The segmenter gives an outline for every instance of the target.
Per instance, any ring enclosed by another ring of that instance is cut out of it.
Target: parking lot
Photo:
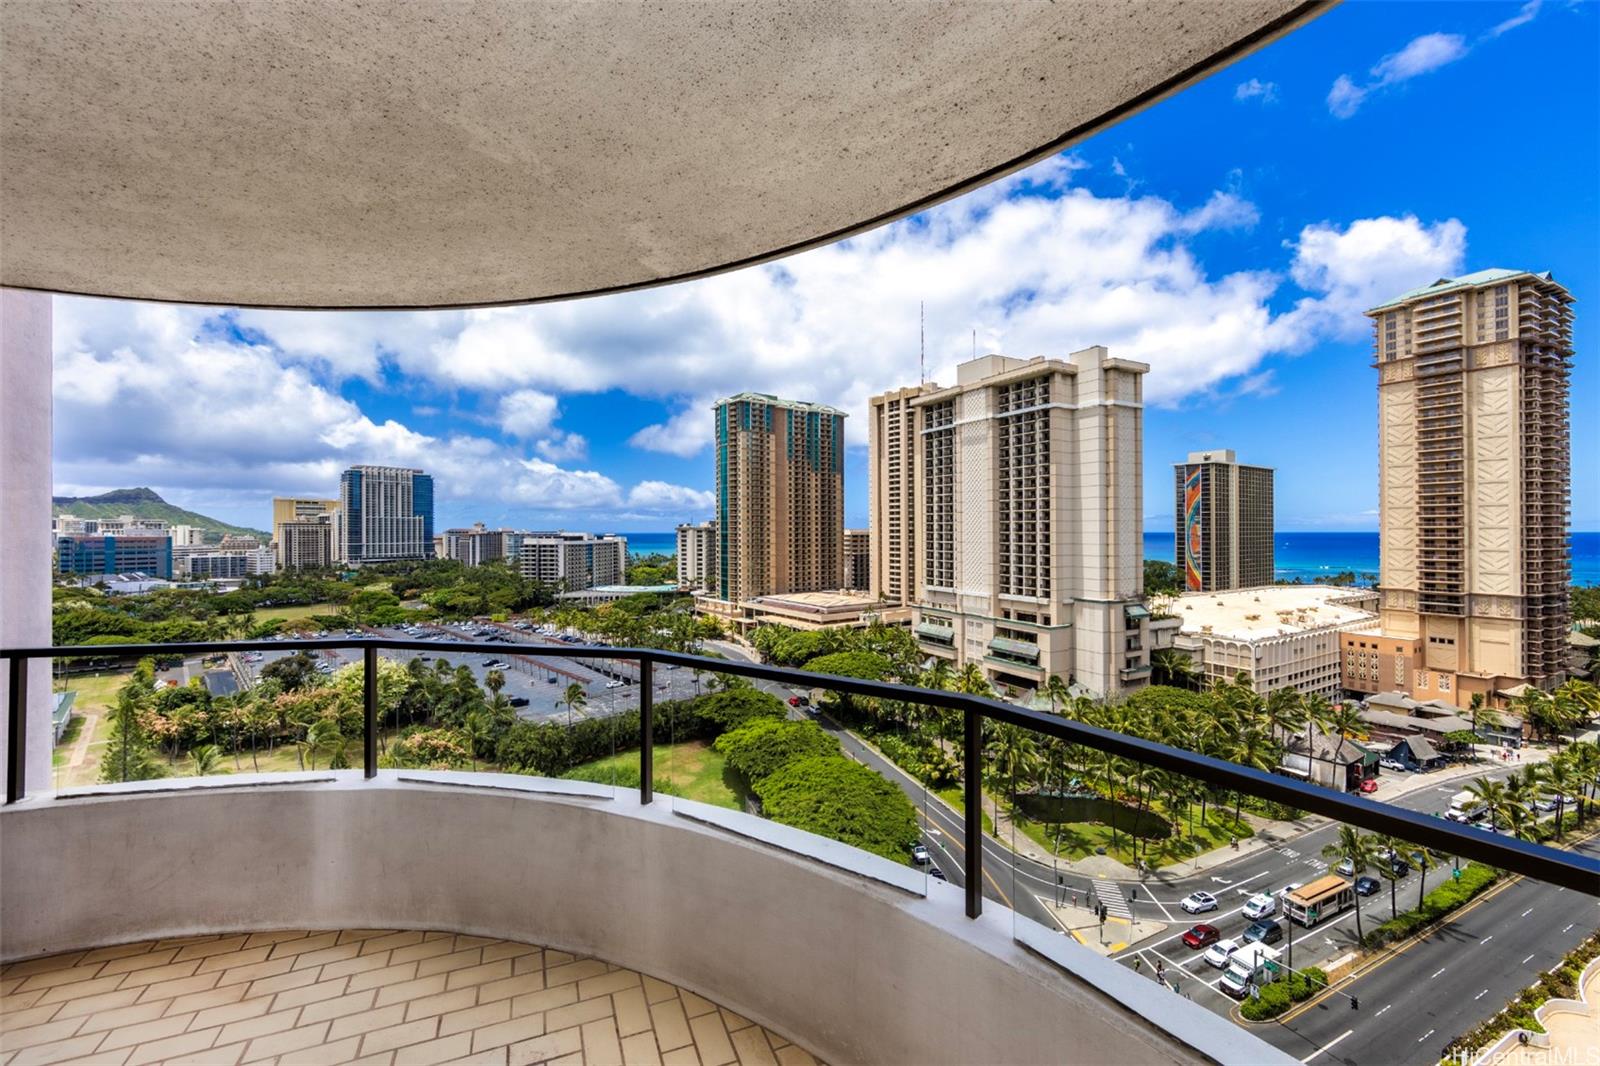
[[[409,640],[468,641],[482,646],[481,652],[379,651],[382,656],[403,663],[417,657],[433,668],[442,660],[452,669],[465,665],[482,685],[491,669],[500,669],[506,680],[503,693],[512,700],[519,717],[531,721],[566,721],[570,711],[561,702],[570,683],[582,684],[588,702],[583,710],[571,712],[572,718],[609,716],[638,706],[637,666],[631,662],[605,660],[543,659],[526,653],[535,648],[564,646],[558,634],[489,623],[435,623],[404,628],[388,627],[373,630],[370,635]],[[653,676],[657,702],[690,697],[704,689],[711,676],[703,674],[697,683],[692,671],[658,665]],[[360,662],[360,650],[353,648],[314,652],[324,665],[319,669],[330,675],[344,665]],[[240,665],[253,680],[266,665],[290,652],[265,651],[241,658]],[[366,632],[339,631],[317,634],[321,639],[362,638]]]

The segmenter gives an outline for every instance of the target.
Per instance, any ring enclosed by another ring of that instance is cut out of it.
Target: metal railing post
[[[653,679],[652,660],[642,655],[638,662],[638,673],[640,689],[640,768],[641,772],[640,795],[641,803],[648,804],[653,801]]]
[[[364,776],[368,779],[375,778],[377,770],[377,737],[378,683],[378,648],[370,645],[363,648],[363,713]]]
[[[983,839],[981,797],[982,757],[982,713],[974,708],[967,706],[964,710],[965,741],[964,752],[964,840],[965,854],[964,875],[966,898],[966,913],[969,918],[976,918],[981,914],[983,902],[982,881],[982,861]]]
[[[9,683],[7,709],[8,748],[7,753],[6,805],[14,804],[26,795],[26,728],[27,706],[27,677],[30,660],[18,655],[8,659]]]

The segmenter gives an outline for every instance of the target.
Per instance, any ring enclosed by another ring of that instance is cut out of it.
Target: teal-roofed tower
[[[743,392],[715,403],[717,522],[717,572],[712,586],[717,598],[735,603],[770,594],[835,590],[844,586],[843,412],[821,404],[783,399],[767,394]]]

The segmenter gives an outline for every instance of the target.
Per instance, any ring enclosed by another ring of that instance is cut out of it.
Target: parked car
[[[944,881],[949,881],[944,872],[936,865],[930,867],[928,872],[930,877],[937,880]]]
[[[931,863],[931,855],[926,847],[920,843],[915,845],[911,849],[911,857],[914,863],[918,865],[927,865]]]
[[[1214,926],[1202,923],[1196,925],[1184,933],[1181,939],[1184,944],[1190,948],[1197,950],[1215,943],[1220,939],[1220,931]]]
[[[1210,946],[1202,957],[1207,964],[1220,970],[1227,965],[1229,959],[1241,946],[1238,940],[1232,939],[1224,939],[1217,941]]]
[[[610,680],[605,683],[605,689],[615,689],[623,687],[623,682],[619,680]]]
[[[1354,886],[1357,895],[1365,897],[1376,894],[1380,887],[1379,882],[1375,878],[1368,876],[1362,876],[1356,879]]]
[[[517,696],[513,696],[508,699],[508,705],[514,708],[519,708],[528,706],[530,701],[527,697]]]
[[[1350,859],[1345,859],[1338,864],[1335,868],[1335,872],[1340,875],[1348,877],[1354,875],[1355,871],[1354,864]]]
[[[1363,794],[1370,794],[1375,792],[1378,787],[1378,780],[1375,778],[1363,778],[1359,785],[1359,792]]]
[[[1274,920],[1264,919],[1253,923],[1246,931],[1243,938],[1246,943],[1255,943],[1272,944],[1281,940],[1284,934],[1282,926]]]
[[[546,679],[547,683],[551,684],[555,684],[558,682],[558,678],[553,674]]]
[[[1242,912],[1247,919],[1254,920],[1268,918],[1274,915],[1277,911],[1278,899],[1270,893],[1259,893],[1250,898],[1245,905]]]
[[[1396,877],[1404,877],[1410,872],[1410,866],[1404,856],[1386,849],[1377,854],[1378,863],[1388,864]]]
[[[1278,893],[1279,899],[1286,899],[1289,894],[1302,887],[1304,883],[1298,882],[1293,882],[1284,886]]]
[[[1410,770],[1405,764],[1397,760],[1387,757],[1382,757],[1379,761],[1379,766],[1386,769],[1403,772]]]
[[[1218,902],[1214,896],[1206,892],[1196,891],[1181,901],[1180,905],[1184,911],[1193,914],[1204,913],[1218,909]]]
[[[788,704],[793,707],[798,707],[800,704],[800,696],[792,696],[788,698]]]

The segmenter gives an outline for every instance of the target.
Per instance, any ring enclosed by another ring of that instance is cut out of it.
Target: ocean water
[[[1379,558],[1378,534],[1374,532],[1279,532],[1275,537],[1275,565],[1277,578],[1287,580],[1298,578],[1309,583],[1347,570],[1360,575],[1377,575]],[[1572,570],[1574,583],[1582,585],[1600,585],[1600,532],[1577,532],[1572,534]],[[641,555],[653,553],[672,554],[677,549],[674,532],[625,533],[631,555]],[[1144,535],[1144,558],[1174,562],[1174,540],[1171,532],[1147,531]]]
[[[1346,571],[1359,575],[1377,575],[1379,563],[1379,535],[1373,532],[1278,532],[1274,539],[1275,576],[1282,580],[1299,579],[1308,583]],[[1571,535],[1573,583],[1581,585],[1600,584],[1600,532],[1576,532]],[[1144,535],[1144,558],[1174,562],[1174,545],[1173,533],[1147,531]]]

